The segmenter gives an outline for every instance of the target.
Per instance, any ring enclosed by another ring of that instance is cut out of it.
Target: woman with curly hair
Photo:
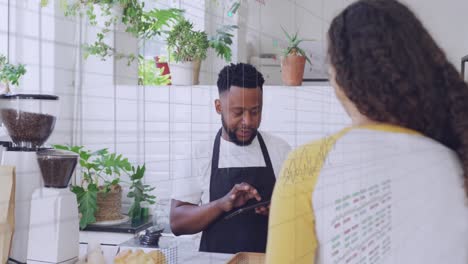
[[[352,126],[324,139],[304,145],[291,153],[284,165],[274,191],[270,216],[267,252],[267,263],[373,263],[378,264],[415,263],[439,263],[468,264],[468,208],[466,204],[468,185],[468,86],[416,16],[406,6],[395,0],[361,0],[352,4],[333,19],[328,34],[328,52],[330,63],[330,80],[337,96],[352,120]]]

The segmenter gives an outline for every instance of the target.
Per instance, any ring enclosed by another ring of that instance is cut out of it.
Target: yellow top
[[[416,134],[419,132],[396,126],[384,124],[377,124],[355,127],[348,127],[329,137],[305,145],[300,147],[291,153],[286,161],[283,165],[280,175],[275,187],[272,199],[272,206],[270,212],[269,229],[267,249],[266,263],[271,264],[286,264],[290,263],[299,264],[304,263],[311,264],[315,262],[316,250],[318,243],[315,232],[315,218],[312,205],[311,197],[320,172],[324,164],[325,159],[337,140],[354,128],[370,129],[398,133]]]

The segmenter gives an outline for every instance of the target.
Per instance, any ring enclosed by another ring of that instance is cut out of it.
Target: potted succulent
[[[169,53],[169,66],[171,73],[171,82],[175,85],[195,85],[199,83],[199,75],[201,63],[207,56],[207,51],[209,47],[209,42],[207,34],[203,31],[197,31],[193,29],[193,24],[184,18],[176,24],[168,34],[167,41]]]
[[[82,178],[80,183],[71,186],[72,192],[76,194],[80,213],[80,228],[83,229],[88,225],[96,222],[122,220],[125,217],[121,214],[122,206],[122,184],[126,184],[121,179],[121,175],[126,174],[131,179],[130,190],[128,197],[135,199],[129,212],[130,218],[139,217],[140,203],[143,201],[154,203],[155,197],[147,194],[154,189],[148,185],[144,185],[140,182],[144,175],[145,170],[145,166],[136,168],[132,166],[128,159],[114,153],[110,153],[107,149],[102,149],[94,152],[87,150],[82,146],[76,146],[54,145],[54,149],[66,150],[74,152],[79,155],[79,164],[81,168],[81,174]]]
[[[299,44],[304,41],[312,41],[314,40],[300,39],[297,32],[293,35],[288,34],[284,28],[282,28],[288,41],[288,46],[284,49],[283,56],[281,61],[282,79],[284,84],[290,86],[301,86],[304,74],[305,63],[306,61],[311,64],[311,62],[307,55],[305,51],[299,47]]]
[[[0,55],[0,85],[5,87],[3,89],[2,94],[10,94],[11,92],[11,86],[14,85],[18,86],[19,84],[19,80],[26,72],[25,66],[21,64],[15,65],[9,63],[4,55]]]

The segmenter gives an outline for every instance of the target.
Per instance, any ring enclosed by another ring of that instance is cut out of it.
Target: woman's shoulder
[[[295,158],[307,158],[312,156],[316,156],[325,158],[325,157],[330,151],[338,140],[346,134],[351,128],[346,128],[337,132],[324,137],[320,139],[311,141],[298,147],[290,153],[290,157]]]

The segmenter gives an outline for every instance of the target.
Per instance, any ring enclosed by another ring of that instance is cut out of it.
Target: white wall
[[[242,36],[239,41],[239,47],[243,48],[239,55],[239,61],[250,61],[250,56],[257,56],[264,53],[272,53],[277,55],[277,59],[274,63],[276,67],[269,66],[259,67],[261,71],[271,78],[266,81],[270,84],[281,84],[280,73],[280,57],[282,53],[282,48],[286,47],[287,43],[287,39],[281,28],[282,27],[290,34],[298,32],[300,37],[304,39],[312,39],[316,41],[312,42],[303,42],[302,47],[306,49],[312,62],[312,66],[307,64],[304,78],[321,78],[326,77],[323,71],[325,48],[324,41],[330,18],[340,10],[344,4],[343,0],[314,0],[310,1],[302,0],[271,0],[264,3],[257,1],[243,1],[244,5],[240,10],[240,21],[244,21],[238,34]]]
[[[159,200],[162,217],[168,222],[169,199],[172,189],[172,182],[175,176],[175,168],[191,163],[186,156],[196,144],[212,142],[217,130],[221,127],[220,116],[215,112],[214,101],[218,96],[217,86],[181,86],[153,87],[147,86],[137,88],[139,96],[131,96],[117,105],[119,114],[118,119],[118,132],[122,134],[117,141],[117,150],[126,155],[130,153],[136,153],[147,165],[146,183],[156,186],[155,193]],[[294,147],[319,138],[336,131],[351,123],[336,98],[330,86],[325,84],[316,86],[296,87],[268,86],[264,87],[264,107],[261,130],[272,133],[286,140],[290,145]],[[114,107],[111,102],[100,104],[88,109],[90,113]],[[118,86],[117,91],[134,91],[132,86]],[[105,140],[105,135],[96,133],[92,142]],[[102,130],[101,125],[96,123],[88,127],[94,131]],[[133,143],[137,139],[142,143],[138,149],[134,149]],[[133,120],[131,126],[128,120]],[[136,110],[143,107],[143,111]]]
[[[267,0],[265,5],[253,0],[242,2],[249,4],[240,9],[240,22],[244,25],[239,32],[241,36],[239,40],[239,61],[248,61],[250,56],[262,53],[278,53],[277,43],[284,45],[285,38],[280,26],[284,27],[291,32],[298,31],[303,38],[311,38],[325,42],[327,30],[333,17],[355,0]],[[468,54],[468,32],[465,28],[468,21],[468,0],[450,0],[446,1],[430,0],[401,0],[413,10],[446,53],[450,61],[460,70],[460,58]],[[322,59],[312,55],[312,63],[320,63]]]
[[[429,0],[403,0],[417,15],[435,39],[439,45],[443,48],[451,62],[454,63],[458,70],[460,67],[460,62],[462,57],[468,55],[468,32],[467,28],[468,20],[468,1],[464,0],[449,0],[445,1]]]

